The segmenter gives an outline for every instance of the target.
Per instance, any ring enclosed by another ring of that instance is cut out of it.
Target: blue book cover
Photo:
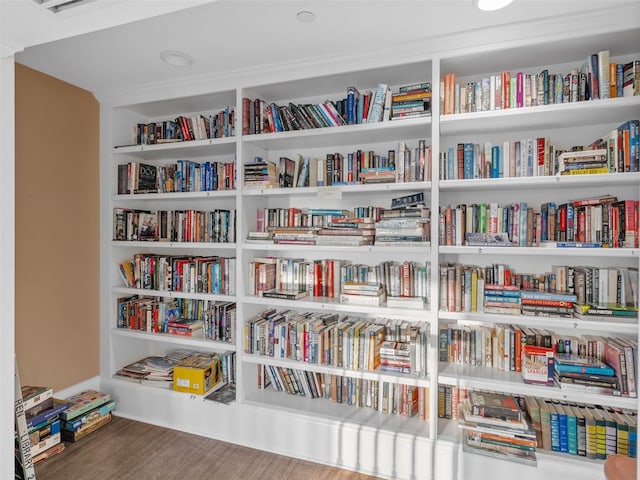
[[[550,410],[550,420],[551,442],[551,447],[552,451],[560,451],[560,440],[559,419],[559,415],[555,405],[552,403],[549,404]]]
[[[598,363],[588,364],[590,363],[563,362],[562,357],[567,355],[571,357],[578,357],[574,355],[562,354],[558,354],[555,359],[555,370],[561,373],[563,372],[570,373],[581,373],[594,375],[613,376],[615,373],[614,369],[608,365],[598,361],[590,357],[581,357],[589,360],[593,360]]]
[[[347,122],[349,125],[357,123],[357,107],[358,99],[356,96],[357,89],[354,85],[347,88],[346,116]]]
[[[558,413],[558,421],[559,443],[559,451],[564,453],[568,453],[569,449],[568,444],[568,423],[567,414],[562,405],[554,405]]]
[[[470,179],[474,178],[474,147],[473,143],[464,143],[463,150],[463,165],[464,179]]]
[[[491,151],[491,178],[500,178],[500,161],[501,163],[500,147],[496,145],[497,146],[492,146]]]
[[[54,406],[51,408],[42,412],[42,413],[27,420],[27,428],[30,429],[35,426],[45,422],[59,415],[70,407],[70,404],[65,402],[60,402],[54,399]]]

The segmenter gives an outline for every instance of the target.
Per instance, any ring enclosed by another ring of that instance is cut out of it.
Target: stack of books
[[[335,217],[330,221],[317,231],[316,245],[343,245],[347,246],[370,245],[374,243],[375,234],[376,230],[372,219],[359,217]]]
[[[554,377],[557,384],[562,390],[579,390],[589,393],[593,393],[615,395],[621,395],[623,394],[613,368],[597,358],[570,354],[556,354],[555,361]]]
[[[291,226],[285,227],[281,226],[275,227],[267,227],[267,231],[271,234],[274,243],[279,244],[292,244],[315,245],[317,238],[317,227],[299,226]]]
[[[561,175],[596,174],[605,173],[609,173],[609,163],[606,149],[574,151],[561,153],[558,158],[558,170]]]
[[[382,343],[380,347],[380,370],[399,373],[411,373],[411,347],[409,342],[404,342],[387,340]]]
[[[381,213],[381,218],[375,225],[375,245],[426,245],[430,240],[430,234],[429,209],[422,206],[414,206],[405,208],[393,209],[386,209]]]
[[[563,292],[549,292],[526,290],[522,290],[520,294],[521,310],[523,315],[528,315],[550,317],[558,317],[573,318],[574,307],[577,299],[575,294]]]
[[[536,434],[530,423],[527,415],[518,398],[510,394],[470,391],[467,399],[460,403],[459,426],[462,432],[462,443],[464,451],[507,460],[530,465],[536,465],[536,449],[537,445]]]
[[[361,305],[380,306],[384,304],[386,300],[386,296],[384,288],[380,283],[370,282],[365,283],[348,281],[342,284],[341,292],[339,298],[341,303]]]
[[[279,186],[278,172],[275,163],[257,156],[254,162],[245,164],[244,167],[244,188],[274,188]]]
[[[52,387],[30,386],[22,386],[23,405],[30,442],[32,459],[34,464],[62,451],[65,445],[61,443],[61,424],[60,415],[69,405],[54,403]]]
[[[69,442],[75,442],[83,438],[101,428],[111,422],[112,416],[111,412],[115,409],[116,402],[110,399],[110,394],[90,389],[81,392],[65,399],[55,401],[69,406],[60,414],[62,421],[61,427],[62,439]]]
[[[390,119],[393,120],[407,118],[429,116],[431,115],[431,82],[423,82],[417,84],[401,86],[396,93],[393,93],[391,97],[391,110]]]
[[[521,289],[516,285],[503,285],[484,283],[483,287],[484,291],[483,308],[485,313],[491,313],[521,315]]]

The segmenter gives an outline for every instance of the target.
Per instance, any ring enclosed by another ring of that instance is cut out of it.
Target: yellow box
[[[197,354],[183,360],[174,367],[173,372],[173,387],[174,391],[196,394],[204,394],[222,380],[221,361],[217,355]]]

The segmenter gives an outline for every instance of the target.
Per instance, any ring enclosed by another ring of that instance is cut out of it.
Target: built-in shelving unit
[[[102,125],[106,146],[102,149],[101,334],[101,386],[119,402],[117,414],[232,442],[396,479],[463,479],[479,467],[496,473],[495,478],[539,478],[548,473],[586,479],[601,478],[602,463],[539,451],[537,468],[502,462],[499,469],[491,466],[490,459],[462,452],[455,420],[438,419],[438,385],[484,389],[570,401],[594,403],[638,411],[637,398],[571,393],[555,388],[526,385],[518,373],[438,362],[438,334],[442,325],[524,325],[581,334],[590,333],[638,338],[638,319],[610,321],[443,311],[439,302],[438,266],[450,262],[479,265],[504,262],[520,271],[541,273],[556,264],[640,267],[640,248],[569,248],[450,246],[438,244],[438,211],[442,206],[478,202],[527,202],[533,205],[609,193],[637,200],[640,196],[640,173],[460,180],[439,180],[439,154],[461,142],[502,142],[527,137],[545,136],[567,147],[590,142],[628,120],[640,118],[640,96],[496,111],[440,115],[440,81],[449,71],[466,80],[501,71],[579,68],[595,44],[621,61],[640,57],[639,46],[628,41],[640,35],[640,30],[617,32],[613,29],[585,42],[585,31],[567,32],[561,48],[531,38],[522,50],[503,44],[405,57],[386,58],[369,67],[353,70],[347,65],[338,73],[317,72],[291,81],[286,73],[261,85],[258,74],[238,81],[237,87],[219,92],[184,91],[178,84],[152,100],[123,103],[114,98],[102,106]],[[369,322],[386,318],[406,320],[426,327],[429,333],[427,376],[354,369],[257,355],[245,352],[246,323],[268,308],[301,312],[350,314]],[[307,297],[294,301],[249,295],[248,270],[253,258],[270,256],[313,260],[332,259],[375,266],[384,261],[416,261],[430,266],[429,303],[421,310],[345,304],[326,297]],[[362,205],[390,207],[392,198],[420,192],[431,211],[431,243],[423,246],[330,246],[245,243],[246,234],[255,229],[258,208],[351,208]],[[260,156],[274,161],[283,156],[325,157],[327,153],[364,149],[385,152],[403,142],[414,148],[421,139],[431,146],[433,166],[428,182],[285,188],[244,188],[242,166]],[[242,136],[242,98],[259,98],[279,104],[305,104],[345,98],[348,86],[374,90],[379,82],[395,87],[426,81],[433,83],[432,117]],[[220,405],[195,396],[129,383],[113,377],[116,371],[136,359],[185,347],[211,352],[236,352],[237,399],[232,405]],[[129,295],[236,302],[235,344],[117,328],[117,298]],[[354,381],[425,388],[428,420],[378,412],[321,398],[313,399],[259,387],[259,372],[264,366],[305,371]],[[168,255],[236,257],[235,296],[124,288],[118,269],[119,263],[138,253],[158,253]],[[230,243],[112,241],[111,232],[113,208],[213,210],[219,208],[236,210],[236,242]],[[117,194],[117,165],[133,162],[160,164],[181,160],[235,162],[236,181],[234,190],[172,193]],[[236,110],[236,136],[158,145],[132,145],[131,132],[136,124],[219,110],[231,105]]]

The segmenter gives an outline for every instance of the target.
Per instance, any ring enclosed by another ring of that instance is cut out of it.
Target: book
[[[488,417],[504,419],[512,419],[521,420],[523,413],[517,400],[514,396],[508,394],[488,392],[470,391],[468,394],[468,399],[470,406],[471,415],[478,415],[484,417]]]
[[[554,357],[555,353],[553,348],[549,348],[541,346],[531,345],[524,345],[522,352],[522,373],[523,381],[527,383],[550,386],[554,386],[554,367],[555,361]]]
[[[65,450],[65,445],[62,441],[45,450],[38,454],[33,456],[33,463],[36,464],[54,456],[55,455]]]
[[[569,372],[604,375],[611,376],[615,374],[613,368],[596,358],[569,354],[556,354],[555,359],[555,369],[559,372]]]
[[[464,452],[473,453],[498,459],[510,461],[532,466],[537,466],[537,460],[534,452],[529,450],[525,450],[517,448],[511,448],[507,446],[499,445],[485,445],[481,448],[477,442],[471,441],[465,436],[462,443],[463,449]]]
[[[92,422],[97,418],[102,417],[114,410],[116,406],[116,402],[112,400],[87,412],[86,413],[71,420],[62,420],[61,425],[62,430],[74,431]]]
[[[228,405],[236,400],[236,389],[234,384],[228,383],[206,396],[205,399]]]
[[[46,423],[51,420],[61,416],[62,412],[69,408],[70,404],[63,401],[58,401],[54,398],[53,406],[30,418],[26,419],[27,428],[32,429],[37,426],[41,424]]]
[[[107,414],[95,417],[76,430],[61,430],[61,439],[68,442],[76,442],[108,424],[112,419],[112,413],[105,413]]]
[[[309,293],[305,290],[299,291],[274,289],[272,290],[262,291],[261,296],[268,298],[274,298],[291,300],[295,300],[306,297]]]
[[[25,411],[26,411],[48,399],[53,397],[53,387],[30,386],[26,385],[21,387],[23,402],[23,407]]]
[[[475,415],[471,413],[471,406],[469,401],[465,398],[465,402],[461,402],[462,407],[461,410],[462,414],[461,417],[465,422],[481,426],[497,428],[506,432],[512,432],[517,431],[523,433],[523,432],[535,438],[535,433],[525,415],[518,419],[514,418],[504,418],[487,417],[480,415]]]
[[[89,411],[106,403],[110,400],[110,394],[97,391],[92,389],[88,389],[80,392],[65,399],[58,400],[63,404],[68,405],[67,408],[60,413],[60,417],[62,420],[69,421]]]

